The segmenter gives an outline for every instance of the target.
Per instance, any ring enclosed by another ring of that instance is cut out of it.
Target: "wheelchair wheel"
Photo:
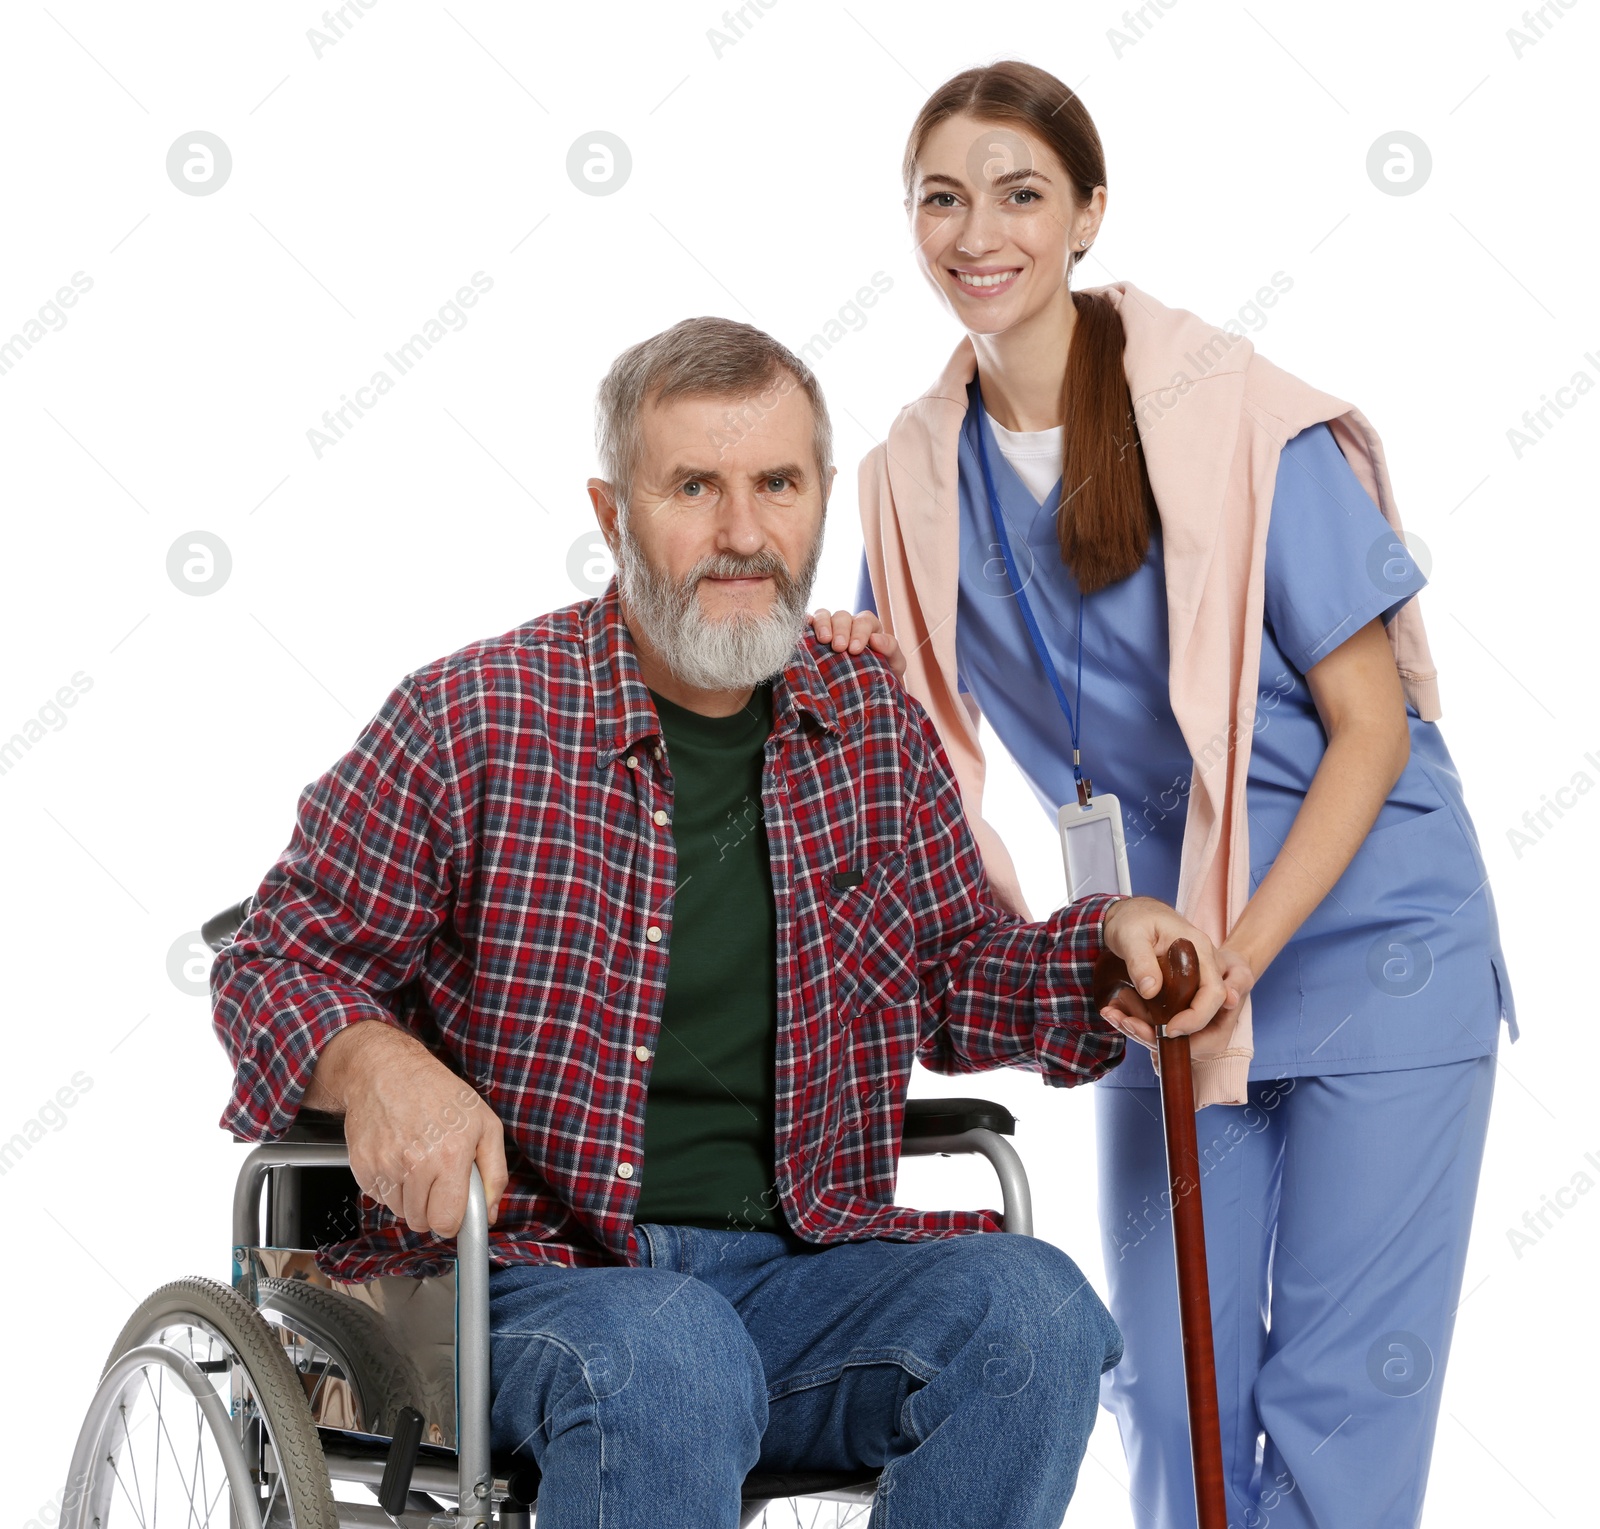
[[[227,1286],[205,1278],[185,1278],[157,1289],[134,1313],[114,1344],[74,1450],[62,1524],[80,1529],[339,1529],[322,1450],[302,1384],[277,1335],[244,1299]]]
[[[380,1316],[370,1307],[344,1293],[290,1278],[268,1277],[257,1282],[257,1309],[270,1325],[280,1330],[318,1421],[376,1435],[391,1436],[399,1409],[408,1404],[423,1412],[429,1422],[440,1423],[438,1403],[424,1398],[424,1388],[417,1366],[394,1346]],[[342,1382],[349,1392],[348,1418],[336,1422],[332,1414],[340,1403],[325,1396],[330,1385]]]

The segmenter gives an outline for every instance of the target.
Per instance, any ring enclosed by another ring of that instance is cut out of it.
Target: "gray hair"
[[[621,507],[626,508],[642,449],[641,408],[647,399],[659,404],[689,394],[747,398],[744,408],[726,414],[726,430],[709,431],[710,443],[719,449],[738,440],[762,412],[797,385],[805,391],[813,412],[813,449],[823,481],[832,465],[831,427],[819,383],[806,363],[767,333],[742,322],[711,316],[686,319],[623,352],[614,362],[598,389],[596,439],[602,471]]]

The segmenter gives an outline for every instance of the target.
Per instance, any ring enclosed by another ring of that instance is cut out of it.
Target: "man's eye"
[[[929,195],[923,199],[923,206],[933,205],[943,208],[948,208],[954,202],[954,193],[938,192]]]
[[[705,486],[702,480],[689,480],[683,487],[681,491],[686,497],[701,497],[700,492]]]
[[[791,480],[782,475],[772,475],[766,480],[770,492],[777,493],[784,492],[791,484]]]

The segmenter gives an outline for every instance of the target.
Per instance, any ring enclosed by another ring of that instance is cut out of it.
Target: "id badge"
[[[1118,893],[1132,895],[1119,800],[1113,792],[1095,796],[1086,807],[1071,801],[1059,809],[1058,818],[1066,875],[1069,903],[1093,893]]]

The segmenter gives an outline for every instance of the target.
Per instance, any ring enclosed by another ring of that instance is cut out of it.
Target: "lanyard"
[[[978,386],[973,383],[972,394],[977,414],[978,448],[987,501],[1009,579],[1032,644],[1068,724],[1072,745],[1072,766],[1080,805],[1089,806],[1093,783],[1083,776],[1080,765],[1078,714],[1081,710],[1083,599],[1081,588],[1078,593],[1076,687],[1077,711],[1069,702],[1020,578],[999,506],[986,444],[987,420]]]

